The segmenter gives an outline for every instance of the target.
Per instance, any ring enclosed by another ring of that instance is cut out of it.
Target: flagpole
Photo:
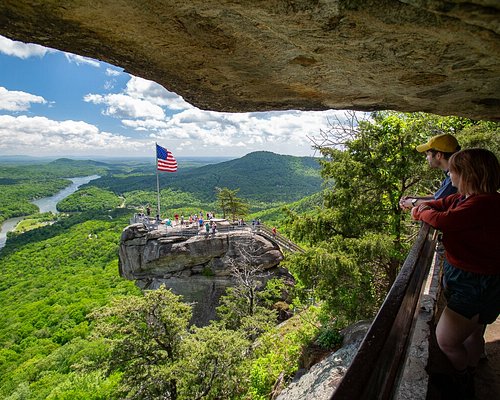
[[[155,141],[156,164],[156,171],[157,189],[157,215],[160,216],[160,196],[159,181],[158,162],[157,144]]]

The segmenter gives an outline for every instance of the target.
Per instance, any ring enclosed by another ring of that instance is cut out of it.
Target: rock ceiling
[[[0,35],[16,40],[35,43],[101,60],[122,67],[131,74],[156,81],[200,108],[231,112],[292,109],[311,110],[335,109],[423,111],[446,115],[458,115],[478,119],[500,120],[500,2],[496,0],[447,1],[427,0],[281,0],[228,1],[200,0],[47,0],[41,1],[3,0],[0,5]]]

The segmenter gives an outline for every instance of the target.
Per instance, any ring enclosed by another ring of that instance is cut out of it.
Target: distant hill
[[[227,187],[231,189],[240,189],[239,196],[248,199],[265,202],[292,202],[321,190],[322,181],[319,171],[320,167],[316,158],[281,155],[265,151],[261,151],[248,154],[240,158],[219,163],[186,169],[180,168],[177,173],[160,173],[160,187],[174,189],[195,194],[200,199],[206,201],[214,201],[216,187]],[[151,174],[143,174],[139,173],[119,176],[105,177],[92,182],[92,185],[113,191],[119,195],[134,190],[143,190],[147,191],[156,190],[156,174],[153,166]]]
[[[105,167],[110,167],[109,163],[91,160],[75,160],[67,158],[60,158],[55,160],[48,163],[49,166],[61,166],[62,168],[71,167],[75,168],[84,167],[94,166]]]

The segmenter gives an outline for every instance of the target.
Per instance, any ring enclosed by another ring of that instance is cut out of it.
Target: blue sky
[[[247,113],[224,113],[200,110],[158,84],[125,73],[121,67],[35,45],[12,41],[0,35],[0,155],[63,156],[154,157],[154,143],[157,142],[170,150],[176,156],[224,156],[239,157],[253,151],[266,150],[281,154],[302,155],[315,155],[309,137],[320,136],[320,131],[328,128],[329,124],[344,118],[344,111],[303,112],[298,111]]]

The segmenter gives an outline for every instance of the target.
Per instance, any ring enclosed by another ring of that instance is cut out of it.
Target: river
[[[72,184],[52,196],[38,199],[31,202],[40,208],[40,213],[49,212],[57,213],[56,205],[60,201],[78,190],[80,186],[101,177],[98,175],[92,175],[83,177],[65,178],[73,182]],[[0,249],[2,249],[5,245],[7,238],[6,239],[7,232],[14,230],[17,225],[24,217],[16,217],[4,221],[0,229]]]

